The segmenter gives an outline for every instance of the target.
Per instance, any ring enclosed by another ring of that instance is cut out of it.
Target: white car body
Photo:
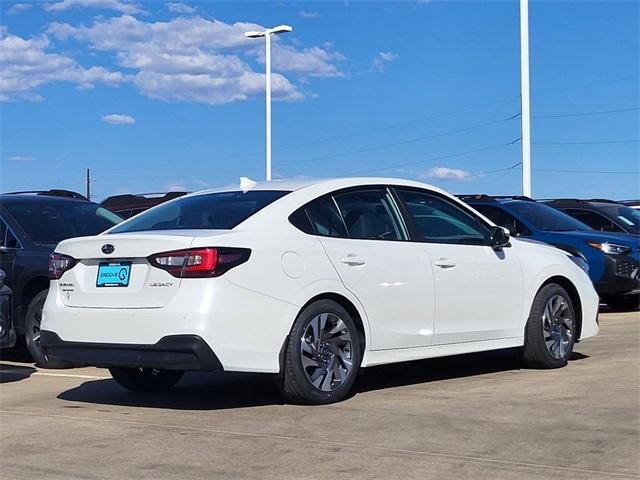
[[[257,183],[251,190],[279,190],[292,191],[229,230],[176,230],[115,233],[65,240],[55,250],[79,261],[58,280],[52,280],[43,312],[42,330],[55,333],[62,341],[91,344],[152,345],[170,335],[196,335],[203,339],[217,357],[225,371],[278,373],[281,369],[281,351],[300,310],[313,299],[327,297],[349,305],[361,322],[365,338],[362,367],[396,362],[520,346],[524,343],[524,330],[535,295],[547,281],[555,277],[572,286],[579,318],[578,340],[597,335],[598,297],[587,275],[564,252],[549,246],[512,239],[510,246],[497,250],[490,246],[335,238],[303,233],[288,220],[295,210],[322,195],[349,187],[376,185],[412,187],[439,194],[475,215],[489,226],[494,224],[456,198],[439,189],[419,182],[382,178],[354,178],[317,181]],[[248,261],[215,278],[177,278],[147,262],[147,257],[156,253],[198,247],[240,247],[252,250]],[[130,284],[125,288],[98,288],[96,282],[98,264],[115,258],[131,260]],[[116,248],[113,254],[102,253],[101,247],[108,242]],[[206,190],[190,196],[212,193]],[[217,191],[238,191],[232,188]]]

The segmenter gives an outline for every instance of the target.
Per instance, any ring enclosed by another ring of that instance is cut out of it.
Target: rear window
[[[112,227],[123,220],[122,218],[105,208],[94,203],[82,201],[57,201],[48,203],[44,202],[5,202],[5,207],[32,241],[40,243],[56,243],[69,238],[96,235]]]
[[[110,233],[119,233],[143,231],[193,229],[206,229],[227,230],[233,228],[260,210],[288,193],[284,191],[250,191],[245,193],[238,191],[197,195],[183,198],[167,203],[162,204],[154,209],[143,212],[124,224],[114,229]]]

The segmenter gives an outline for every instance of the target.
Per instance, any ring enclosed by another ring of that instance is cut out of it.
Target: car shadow
[[[273,375],[225,373],[188,372],[171,391],[163,393],[135,393],[125,390],[110,379],[91,381],[57,395],[60,400],[105,405],[185,410],[217,410],[286,404],[273,380]],[[516,371],[523,367],[518,349],[510,349],[386,365],[364,369],[354,385],[352,395],[384,389],[501,372]],[[585,359],[589,356],[574,352],[570,361]]]
[[[9,364],[0,361],[0,384],[16,382],[30,377],[33,373],[37,371],[36,368],[29,366],[21,366]]]

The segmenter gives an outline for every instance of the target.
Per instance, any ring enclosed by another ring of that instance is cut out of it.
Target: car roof
[[[340,178],[310,179],[312,178],[274,180],[269,182],[265,181],[256,182],[251,186],[247,183],[245,187],[246,191],[282,191],[291,192],[314,186],[321,186],[330,191],[352,187],[372,185],[390,185],[426,188],[441,192],[442,190],[432,185],[410,180],[388,177],[345,177]],[[192,193],[191,196],[196,195],[243,190],[240,183],[224,187],[204,190]]]
[[[577,199],[565,198],[563,199],[558,199],[540,200],[544,203],[555,206],[578,206],[587,207],[591,206],[598,207],[605,207],[619,204],[621,203],[616,201],[605,199]]]
[[[51,190],[49,191],[10,192],[0,194],[0,202],[5,203],[38,203],[45,202],[49,203],[56,202],[91,202],[87,198],[74,192],[59,190]]]

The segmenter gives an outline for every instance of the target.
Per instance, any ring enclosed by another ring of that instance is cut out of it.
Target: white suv
[[[49,356],[67,361],[109,368],[116,382],[131,390],[161,390],[173,386],[186,370],[214,370],[273,373],[289,401],[326,404],[346,397],[360,368],[381,364],[511,347],[522,347],[525,364],[543,368],[564,367],[575,342],[597,334],[598,299],[581,260],[547,245],[514,239],[465,204],[441,190],[418,182],[380,178],[295,182],[264,182],[249,188],[198,192],[158,206],[96,236],[62,241],[50,259],[51,287],[44,307],[41,342]]]

